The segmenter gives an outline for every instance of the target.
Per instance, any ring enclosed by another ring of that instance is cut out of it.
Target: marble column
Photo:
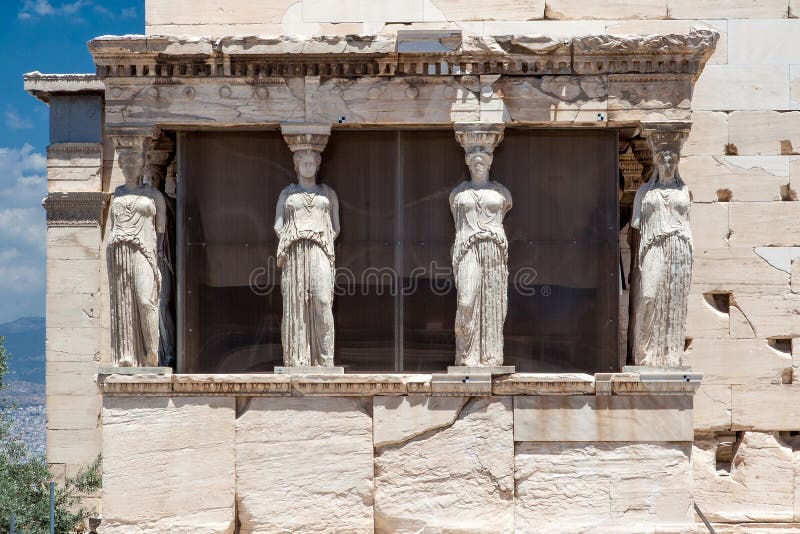
[[[646,138],[653,157],[653,174],[649,181],[640,187],[635,198],[631,226],[639,230],[638,256],[637,263],[640,275],[634,301],[634,339],[633,349],[636,366],[679,366],[684,352],[686,320],[691,279],[693,243],[689,215],[691,200],[688,188],[681,178],[678,168],[681,149],[691,126],[686,123],[647,123],[642,125],[642,135]]]
[[[151,136],[125,132],[110,135],[118,156],[118,161],[125,178],[125,184],[115,188],[110,207],[110,227],[106,247],[110,297],[111,333],[111,365],[123,367],[156,367],[158,363],[160,332],[161,271],[158,264],[159,246],[165,229],[166,211],[163,195],[151,185],[144,183],[146,153],[151,143]]]
[[[281,331],[284,366],[275,368],[277,373],[308,372],[343,372],[342,368],[334,366],[334,322],[332,310],[334,291],[335,269],[334,241],[339,233],[339,203],[335,192],[329,185],[316,181],[322,155],[330,134],[330,125],[308,124],[283,124],[282,131],[284,138],[292,152],[297,180],[282,190],[277,201],[274,228],[279,238],[276,263],[281,269],[281,287],[283,306]]]
[[[465,160],[470,172],[470,180],[462,182],[450,193],[449,202],[455,225],[455,240],[452,250],[452,261],[457,294],[457,307],[455,323],[456,352],[455,367],[501,367],[503,363],[503,327],[507,311],[508,273],[508,244],[503,225],[503,219],[512,206],[511,194],[502,184],[489,178],[494,148],[503,140],[504,124],[458,123],[454,125],[456,138],[465,151]]]

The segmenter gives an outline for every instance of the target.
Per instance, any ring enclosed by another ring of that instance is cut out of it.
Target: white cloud
[[[10,104],[7,104],[5,114],[5,123],[8,128],[12,130],[29,129],[34,126],[29,118],[20,116],[15,107]]]
[[[25,143],[20,149],[14,148],[0,147],[0,168],[6,173],[0,177],[0,186],[6,185],[4,182],[11,180],[15,182],[20,178],[24,176],[32,176],[43,175],[46,169],[46,157],[41,153],[37,152],[32,145]]]
[[[109,9],[103,6],[99,5],[95,5],[93,8],[93,11],[98,14],[106,16],[111,16],[114,14]]]
[[[26,143],[20,148],[0,147],[0,303],[0,322],[31,313],[42,314],[45,274],[46,224],[44,210],[41,206],[41,201],[47,193],[46,157]]]
[[[0,208],[0,233],[2,237],[0,241],[0,247],[4,244],[12,244],[18,246],[26,247],[27,251],[37,251],[44,248],[45,242],[45,213],[43,208],[40,206],[36,208]]]
[[[76,0],[72,2],[63,2],[56,7],[48,0],[24,0],[23,6],[21,10],[18,14],[18,18],[22,20],[29,20],[37,17],[63,15],[75,15],[84,7],[92,4],[92,0]]]
[[[17,294],[29,292],[38,294],[45,285],[45,280],[44,269],[38,265],[32,264],[24,264],[14,263],[7,266],[4,262],[0,264],[0,293],[4,290]],[[23,311],[19,316],[25,315]]]
[[[54,14],[55,10],[50,3],[46,0],[36,0],[30,1],[26,0],[26,5],[31,4],[32,9],[36,14],[43,15],[47,15]]]
[[[6,291],[14,294],[37,293],[42,290],[45,279],[45,269],[44,262],[38,257],[32,257],[17,249],[18,248],[0,248],[0,295]]]
[[[63,4],[60,9],[61,12],[67,15],[71,15],[77,13],[82,7],[86,6],[91,5],[91,0],[76,0],[75,2]]]
[[[122,8],[118,14],[112,10],[100,4],[95,4],[93,0],[78,0],[62,2],[56,6],[48,0],[24,0],[23,6],[17,16],[21,20],[31,20],[38,17],[62,15],[63,16],[71,16],[73,21],[83,21],[79,14],[83,8],[91,6],[94,13],[100,15],[110,18],[130,18],[135,17],[137,12],[135,7]]]

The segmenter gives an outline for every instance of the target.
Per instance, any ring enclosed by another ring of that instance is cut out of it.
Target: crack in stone
[[[732,293],[731,296],[731,306],[736,308],[742,315],[753,333],[754,336],[756,336],[756,329],[754,325],[748,316],[738,304],[735,299]]]
[[[427,427],[422,431],[408,435],[408,436],[398,440],[388,441],[374,448],[380,455],[379,451],[388,447],[400,447],[413,441],[421,441],[430,437],[444,429],[452,427],[461,417],[465,408],[469,403],[469,397],[463,397],[461,406],[455,411],[455,415],[449,422],[431,427]]]
[[[476,462],[484,476],[490,480],[499,495],[504,498],[513,498],[517,484],[512,485],[514,489],[510,490],[501,482],[508,477],[506,476],[498,477],[493,473],[491,469],[485,466],[478,455],[474,453],[470,453],[470,457]]]

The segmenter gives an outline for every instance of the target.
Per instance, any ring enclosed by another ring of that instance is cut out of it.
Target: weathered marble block
[[[239,415],[236,422],[236,480],[240,534],[285,532],[348,533],[373,533],[373,462],[371,400],[337,397],[314,398],[240,398]]]
[[[790,446],[781,442],[771,433],[745,432],[728,465],[718,465],[715,459],[718,441],[712,437],[700,438],[694,444],[692,459],[695,489],[694,496],[696,502],[710,521],[729,522],[789,522],[793,520],[794,497],[794,472],[797,464]]]
[[[235,400],[231,397],[105,397],[103,412],[103,534],[167,533],[190,532],[200,534],[233,534],[235,519],[235,459],[232,445],[235,421]]]
[[[731,428],[732,420],[732,386],[722,385],[707,385],[703,384],[699,389],[694,399],[693,414],[693,424],[696,431],[727,430]]]
[[[582,442],[568,443],[521,442],[516,444],[515,468],[516,488],[516,533],[538,532],[559,533],[594,532],[673,532],[665,526],[691,525],[691,476],[690,463],[691,443],[642,442],[637,443]]]
[[[421,407],[427,401],[406,397],[400,400],[375,397],[375,439],[394,444],[376,448],[375,469],[375,533],[415,532],[482,533],[486,532],[503,533],[512,532],[514,523],[514,469],[511,397],[490,397],[467,400],[457,398],[428,400],[428,413]]]
[[[557,442],[589,442],[593,441],[634,442],[667,441],[687,442],[692,440],[692,395],[653,395],[649,396],[633,395],[577,395],[573,396],[514,396],[514,441]]]
[[[789,106],[790,93],[789,82],[789,65],[707,65],[697,82],[692,97],[692,109],[716,111],[733,110],[762,110],[785,109]]]

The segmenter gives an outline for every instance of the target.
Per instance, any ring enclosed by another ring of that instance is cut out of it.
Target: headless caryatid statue
[[[655,171],[650,180],[639,188],[635,197],[631,226],[640,230],[638,257],[640,273],[638,297],[634,314],[634,353],[636,365],[647,366],[680,366],[685,344],[685,331],[691,278],[693,246],[689,215],[691,200],[689,192],[678,171],[680,149],[688,131],[674,128],[650,132],[648,137],[653,153]]]
[[[158,261],[158,247],[165,229],[165,203],[162,194],[156,189],[142,182],[145,155],[142,146],[117,147],[119,162],[125,177],[125,184],[116,188],[110,206],[111,229],[108,240],[107,256],[111,309],[111,349],[113,366],[154,367],[158,365],[159,342],[159,311],[161,284],[161,277]]]
[[[508,259],[508,244],[503,225],[503,219],[512,206],[511,194],[502,184],[488,179],[493,157],[492,150],[502,139],[502,130],[495,128],[488,132],[472,131],[457,137],[466,150],[465,159],[472,179],[460,183],[450,194],[449,201],[455,224],[455,241],[452,248],[452,258],[457,294],[457,309],[455,322],[456,366],[501,366],[503,362],[503,327],[507,313]]]
[[[279,237],[277,264],[282,269],[281,287],[283,302],[283,311],[281,331],[284,365],[288,367],[333,367],[334,343],[334,324],[332,311],[335,267],[334,241],[339,232],[338,200],[333,188],[315,182],[321,159],[320,153],[325,145],[297,142],[289,144],[294,152],[294,162],[298,183],[289,185],[280,193],[276,209],[275,230]]]

